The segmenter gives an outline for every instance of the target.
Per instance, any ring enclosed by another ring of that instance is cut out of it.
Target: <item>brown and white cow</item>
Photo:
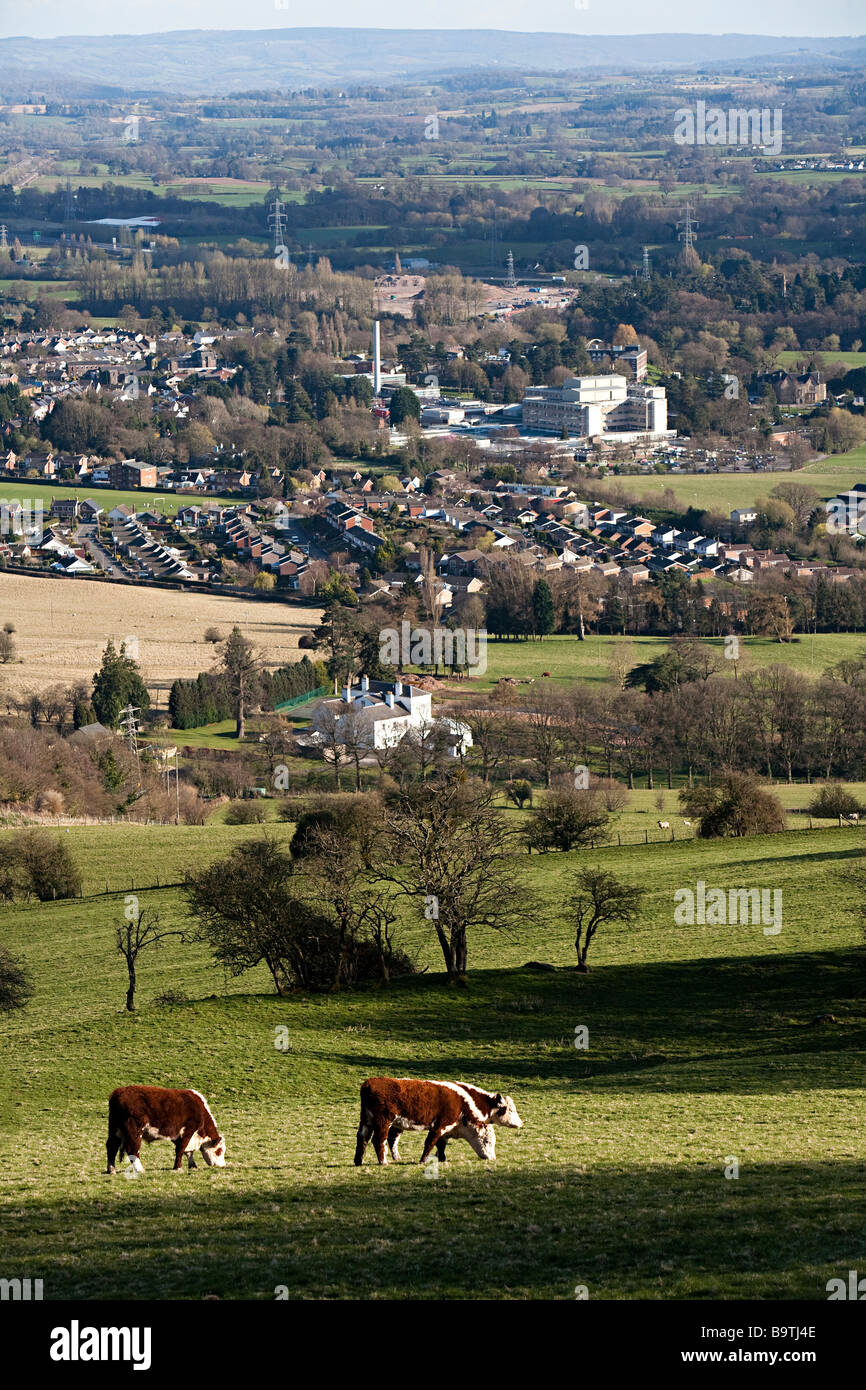
[[[109,1118],[107,1148],[107,1173],[114,1174],[116,1156],[127,1154],[136,1173],[144,1172],[139,1156],[142,1140],[148,1143],[163,1139],[175,1142],[175,1157],[173,1171],[181,1171],[184,1153],[191,1169],[195,1167],[193,1153],[198,1150],[208,1166],[225,1166],[226,1145],[205,1099],[199,1092],[189,1089],[173,1089],[144,1085],[129,1085],[115,1090],[109,1098]]]
[[[354,1162],[360,1165],[371,1136],[380,1165],[386,1163],[388,1146],[395,1157],[400,1134],[406,1130],[426,1130],[427,1134],[420,1162],[425,1164],[436,1144],[445,1137],[458,1137],[466,1139],[478,1156],[487,1159],[495,1157],[495,1135],[483,1112],[464,1087],[455,1083],[405,1078],[378,1077],[366,1080],[361,1089],[361,1111]]]
[[[457,1084],[469,1095],[485,1118],[488,1126],[499,1125],[509,1128],[520,1129],[524,1125],[512,1098],[499,1092],[493,1093],[462,1081]],[[459,1139],[469,1137],[458,1129],[438,1140],[436,1146],[437,1159],[441,1162],[446,1161],[446,1146],[451,1138]],[[394,1161],[398,1160],[397,1148],[401,1132],[395,1125],[389,1135],[389,1147]],[[478,1156],[495,1158],[495,1135],[491,1135],[490,1142],[491,1152]]]

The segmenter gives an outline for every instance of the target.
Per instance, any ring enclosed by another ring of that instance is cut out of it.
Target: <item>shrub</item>
[[[32,996],[34,991],[29,970],[24,961],[16,957],[4,948],[0,946],[0,1014],[12,1012],[24,1008]]]
[[[226,813],[225,823],[229,825],[238,825],[261,824],[265,819],[264,807],[257,801],[249,799],[245,799],[231,803]]]
[[[611,813],[616,813],[622,811],[628,802],[628,792],[623,783],[614,778],[600,778],[592,784],[598,789],[601,794],[606,810]],[[655,799],[659,810],[663,810],[663,806],[658,806],[658,798]]]
[[[64,840],[40,829],[27,829],[16,834],[11,846],[23,889],[33,893],[42,901],[77,896],[81,889],[81,874]]]
[[[829,782],[822,785],[807,807],[809,813],[814,816],[830,818],[863,813],[864,807],[850,791],[840,783]]]
[[[291,843],[292,858],[299,859],[318,853],[322,836],[333,832],[342,839],[359,842],[365,839],[382,819],[382,800],[375,792],[360,796],[353,793],[337,793],[318,797],[296,804],[289,819],[296,820],[296,828]]]
[[[533,790],[530,782],[525,779],[516,779],[506,783],[505,791],[509,799],[522,810],[527,802],[531,807],[533,800]]]
[[[217,644],[223,641],[223,635],[217,627],[213,626],[209,626],[204,633],[204,640],[206,643]]]
[[[155,997],[153,1001],[154,1005],[169,1007],[182,1005],[189,1002],[189,996],[182,990],[172,988]]]
[[[716,786],[687,788],[680,792],[679,799],[686,814],[699,820],[699,835],[705,838],[777,833],[786,830],[785,812],[778,798],[755,779],[743,773],[728,770]]]
[[[63,794],[58,790],[50,788],[41,792],[37,795],[35,804],[37,811],[52,816],[59,817],[64,813],[65,805]]]
[[[580,845],[597,846],[606,839],[609,816],[599,792],[594,789],[577,789],[564,784],[548,792],[542,805],[533,810],[525,835],[528,846],[541,852],[551,850],[568,851]]]
[[[346,986],[383,978],[382,945],[374,940],[344,933],[334,921],[300,897],[291,859],[271,840],[265,837],[237,846],[226,858],[189,877],[185,889],[192,914],[198,919],[201,937],[208,941],[215,959],[234,977],[262,962],[267,966],[279,994],[298,988],[330,992],[338,981]],[[414,973],[414,964],[403,952],[389,949],[386,955],[390,976]]]

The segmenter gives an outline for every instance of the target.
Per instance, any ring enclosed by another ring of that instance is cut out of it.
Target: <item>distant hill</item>
[[[778,63],[789,67],[866,60],[866,38],[789,38],[768,36],[671,34],[596,36],[475,30],[470,31],[285,28],[259,31],[182,31],[132,36],[78,37],[49,39],[9,38],[0,40],[0,98],[23,85],[73,93],[160,90],[216,95],[238,91],[330,85],[354,81],[390,83],[404,79],[429,78],[463,70],[500,68],[547,71],[677,67],[752,67],[756,61]]]

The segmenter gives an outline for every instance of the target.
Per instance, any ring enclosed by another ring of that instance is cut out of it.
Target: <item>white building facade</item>
[[[663,387],[651,386],[641,382],[628,382],[624,376],[614,374],[605,376],[576,376],[568,379],[559,387],[530,387],[523,398],[523,423],[527,426],[550,431],[567,431],[570,436],[593,438],[608,435],[621,438],[630,435],[657,438],[675,437],[675,431],[668,430],[666,393]]]
[[[371,751],[396,746],[406,734],[415,731],[425,735],[432,733],[440,724],[447,735],[451,756],[459,756],[473,743],[469,727],[453,718],[433,719],[431,693],[399,680],[392,682],[372,681],[361,675],[358,685],[345,685],[340,696],[323,700],[314,712],[311,722],[312,738],[320,744],[323,740],[323,732],[326,727],[330,739],[332,729],[339,739],[340,730],[350,712],[358,718],[368,737]]]

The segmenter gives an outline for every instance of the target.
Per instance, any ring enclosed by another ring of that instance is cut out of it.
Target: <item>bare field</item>
[[[0,574],[0,624],[14,622],[18,662],[4,666],[0,678],[4,689],[18,694],[40,691],[55,684],[91,678],[98,667],[107,640],[126,641],[133,651],[156,704],[163,706],[173,679],[193,677],[215,665],[215,648],[204,640],[204,632],[213,625],[225,636],[235,623],[254,644],[269,668],[300,659],[299,638],[318,624],[320,610],[291,603],[266,602],[225,595],[191,592],[168,592],[141,586],[123,586],[70,578],[52,579]]]

